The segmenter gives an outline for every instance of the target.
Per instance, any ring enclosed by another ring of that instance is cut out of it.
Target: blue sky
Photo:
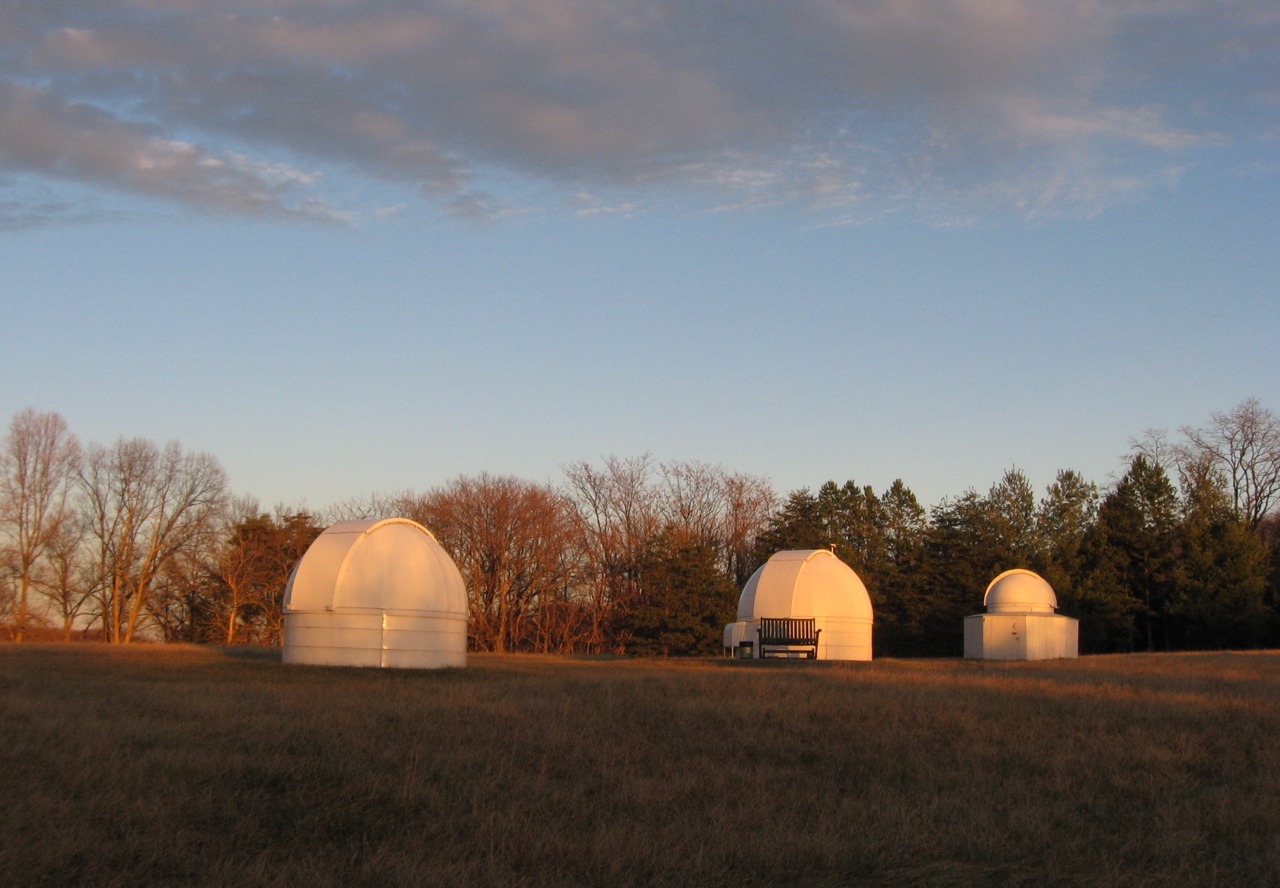
[[[1070,466],[1103,483],[1144,428],[1197,424],[1251,396],[1280,410],[1280,14],[1265,2],[997,2],[993,0],[812,0],[691,4],[658,0],[480,2],[101,0],[0,10],[0,411],[58,410],[85,440],[140,435],[217,455],[237,492],[309,507],[376,491],[421,489],[480,470],[555,482],[562,463],[612,454],[700,460],[769,477],[780,491],[850,478],[882,488],[900,476],[929,504],[1021,466],[1039,488]]]

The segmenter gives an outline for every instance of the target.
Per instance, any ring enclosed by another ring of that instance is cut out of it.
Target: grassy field
[[[276,652],[233,649],[0,644],[0,885],[405,886],[928,885],[1231,886],[1280,884],[1280,654],[1131,655],[1034,664],[984,664],[954,660],[841,663],[594,660],[476,654],[466,670],[431,673],[280,666]]]

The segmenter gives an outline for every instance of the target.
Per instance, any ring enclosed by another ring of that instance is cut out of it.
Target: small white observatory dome
[[[325,530],[310,546],[291,574],[284,597],[284,662],[304,664],[429,668],[466,665],[467,597],[462,577],[452,559],[425,527],[405,518],[341,522]]]
[[[984,596],[984,605],[988,613],[1054,613],[1057,607],[1056,595],[1049,583],[1036,573],[1023,569],[1012,569],[999,574],[988,586]]]
[[[817,659],[870,660],[873,613],[870,597],[865,586],[854,570],[844,563],[830,549],[781,551],[774,554],[746,583],[740,597],[736,622],[726,626],[724,639],[726,648],[741,650],[742,642],[751,642],[752,656],[760,656],[759,633],[761,619],[789,618],[812,619],[820,632],[817,650]]]
[[[999,574],[988,586],[984,596],[985,613],[964,617],[964,657],[970,659],[1007,660],[1033,660],[1078,657],[1078,621],[1056,613],[1057,597],[1051,585],[1035,572],[1023,569],[1012,569]]]

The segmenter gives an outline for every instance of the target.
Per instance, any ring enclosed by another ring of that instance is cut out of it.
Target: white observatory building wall
[[[426,528],[404,518],[381,521],[343,522],[328,529],[312,544],[291,575],[285,598],[283,662],[296,664],[412,668],[460,667],[466,665],[467,616],[465,586],[455,564]]]

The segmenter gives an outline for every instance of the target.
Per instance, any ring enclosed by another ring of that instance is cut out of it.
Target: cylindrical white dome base
[[[427,668],[465,667],[467,650],[466,618],[455,616],[432,616],[387,613],[295,612],[284,615],[284,628],[288,644],[283,648],[282,662],[291,664],[401,668]]]
[[[873,628],[871,619],[862,620],[818,617],[815,625],[820,631],[817,659],[828,660],[871,660],[873,656],[872,646]]]
[[[872,660],[873,622],[869,619],[849,619],[818,617],[815,621],[815,628],[820,630],[817,659],[824,660]],[[752,659],[759,659],[759,620],[733,622],[727,625],[724,632],[724,647],[737,655],[740,643],[748,642],[752,643]]]

